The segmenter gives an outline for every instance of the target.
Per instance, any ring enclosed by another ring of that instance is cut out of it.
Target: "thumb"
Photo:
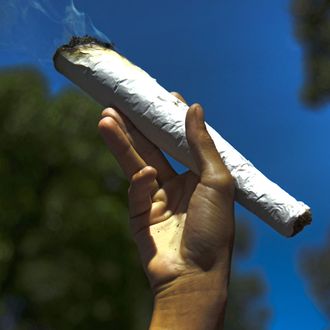
[[[234,189],[234,184],[232,176],[223,162],[218,152],[212,139],[207,130],[204,120],[204,112],[202,108],[199,104],[194,104],[189,109],[186,116],[186,137],[191,150],[192,155],[199,171],[201,179],[201,183],[213,188],[222,190],[225,187],[233,191]]]

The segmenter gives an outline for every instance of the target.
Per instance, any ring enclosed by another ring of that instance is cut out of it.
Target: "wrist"
[[[179,278],[162,288],[155,294],[154,303],[154,307],[150,329],[153,330],[167,329],[176,330],[196,330],[203,329],[207,330],[216,329],[222,329],[227,299],[228,286],[227,279],[228,277],[218,273],[210,271],[197,274],[184,276]]]

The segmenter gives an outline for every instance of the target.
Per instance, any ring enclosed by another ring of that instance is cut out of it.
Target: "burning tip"
[[[106,48],[108,48],[112,50],[114,49],[114,44],[108,42],[104,42],[100,40],[97,39],[97,38],[86,35],[81,37],[77,36],[72,36],[72,37],[69,43],[63,46],[65,48],[74,48],[74,47],[83,45],[88,44],[95,44],[100,45]]]
[[[105,42],[98,39],[97,38],[86,35],[84,36],[72,36],[70,41],[69,42],[69,43],[63,45],[57,49],[53,57],[53,61],[56,69],[59,71],[57,62],[58,62],[59,57],[60,58],[65,54],[70,53],[75,53],[76,50],[81,46],[87,45],[92,46],[94,45],[99,46],[106,49],[115,50],[114,44],[110,42]]]

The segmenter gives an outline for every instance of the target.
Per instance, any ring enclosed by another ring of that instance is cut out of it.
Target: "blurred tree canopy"
[[[152,301],[147,281],[143,273],[135,247],[131,240],[127,220],[127,184],[119,169],[98,134],[97,127],[101,109],[89,99],[77,91],[69,90],[50,98],[46,82],[37,71],[22,68],[0,72],[0,300],[0,329],[13,330],[60,330],[145,329],[149,321]],[[264,301],[265,287],[262,277],[256,273],[243,273],[236,271],[234,266],[231,285],[226,330],[266,330],[270,314]],[[248,256],[251,239],[247,225],[237,228],[236,260]]]
[[[305,82],[302,91],[302,99],[309,105],[314,106],[318,106],[330,99],[330,2],[327,0],[293,0],[292,8],[295,24],[295,30],[298,40],[302,43],[304,51],[305,73]]]
[[[127,225],[126,195],[127,185],[113,160],[106,151],[97,131],[99,115],[97,106],[88,99],[73,91],[68,91],[53,98],[48,97],[47,83],[40,75],[30,69],[1,72],[0,85],[0,175],[1,179],[0,192],[0,276],[2,321],[3,329],[36,329],[38,325],[46,329],[130,329],[141,320],[141,315],[146,316],[149,307],[148,286],[140,269],[138,259],[129,236]],[[10,328],[17,321],[19,326]]]
[[[330,100],[330,1],[326,0],[293,0],[292,10],[295,21],[295,29],[298,39],[302,42],[304,49],[306,75],[302,95],[305,102],[310,105],[317,106]],[[301,257],[301,268],[308,281],[310,291],[320,307],[330,320],[330,265],[329,261],[330,251],[330,233],[325,244],[321,247],[310,248],[303,253]]]
[[[315,247],[304,251],[301,256],[301,268],[308,281],[309,288],[319,307],[323,311],[330,321],[330,264],[329,260],[330,252],[330,233],[329,231],[326,241],[323,246]]]
[[[259,271],[254,270],[246,272],[238,271],[239,262],[249,256],[253,247],[253,234],[250,227],[245,219],[236,219],[236,224],[235,243],[233,257],[233,263],[230,282],[229,293],[229,301],[226,313],[225,325],[224,329],[233,330],[264,330],[268,329],[269,322],[272,315],[271,310],[265,300],[265,296],[267,288],[262,275]]]

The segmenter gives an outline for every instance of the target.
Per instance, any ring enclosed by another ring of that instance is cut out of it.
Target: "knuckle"
[[[234,179],[228,170],[219,170],[212,166],[212,167],[208,169],[204,176],[205,178],[205,183],[209,186],[218,191],[227,194],[225,195],[233,196],[235,191],[235,183]]]
[[[234,179],[230,173],[228,172],[224,174],[222,174],[221,178],[218,178],[219,181],[218,181],[221,186],[221,187],[225,188],[226,191],[232,193],[234,193],[235,187],[235,183]]]
[[[228,174],[224,174],[219,177],[218,177],[216,182],[219,190],[223,191],[224,192],[230,196],[233,196],[235,191],[235,183],[233,178],[230,173],[226,173]]]

